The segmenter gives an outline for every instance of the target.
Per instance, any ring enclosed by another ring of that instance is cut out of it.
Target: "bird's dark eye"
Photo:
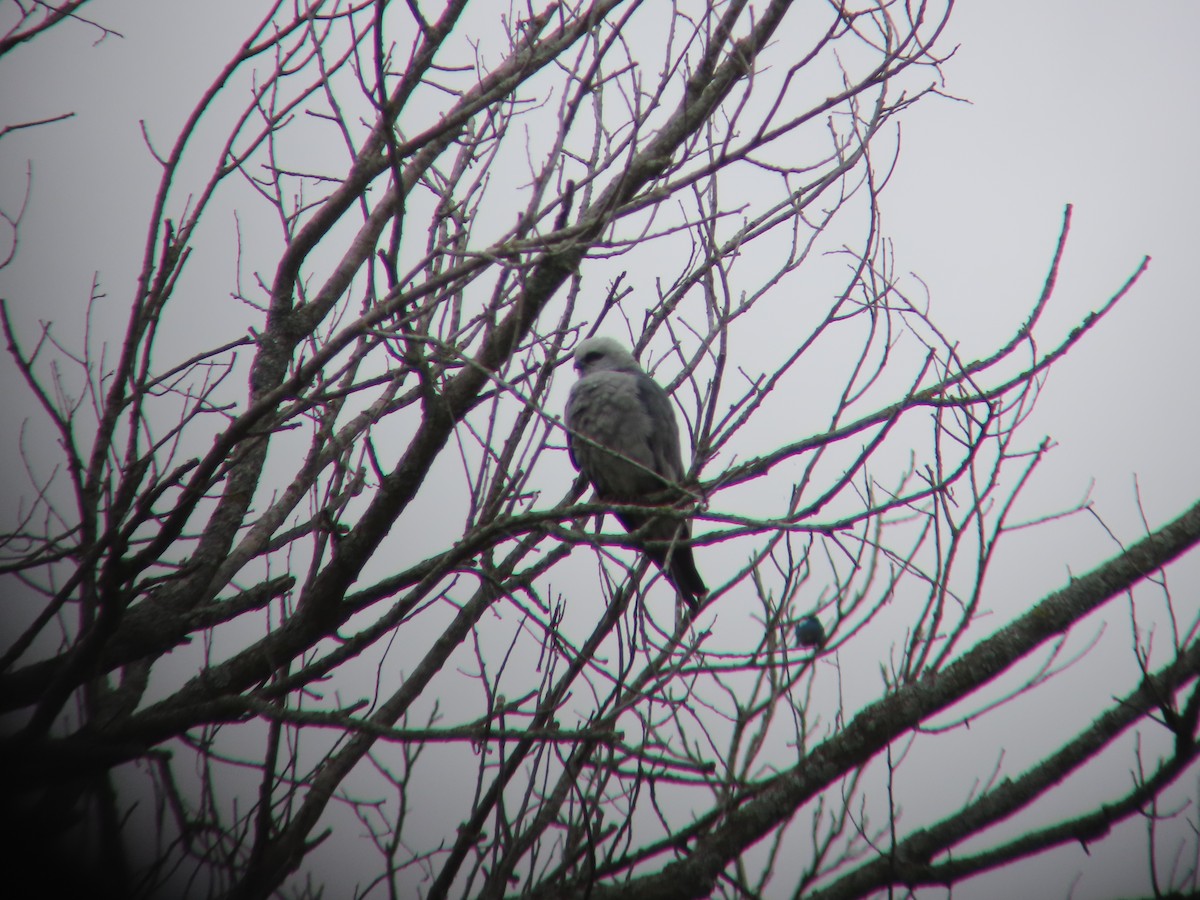
[[[600,360],[604,354],[600,351],[590,351],[584,355],[582,360],[584,364],[592,364]]]

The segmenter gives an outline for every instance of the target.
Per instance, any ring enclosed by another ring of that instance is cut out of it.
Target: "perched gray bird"
[[[600,500],[620,504],[644,504],[653,496],[653,502],[670,505],[688,496],[678,485],[684,476],[678,429],[672,406],[664,390],[645,373],[630,353],[619,342],[607,337],[593,337],[580,342],[572,355],[580,379],[572,386],[566,408],[568,447],[573,464],[588,478]],[[661,568],[691,608],[708,592],[695,564],[691,546],[677,542],[691,537],[687,520],[648,513],[619,513],[618,518],[628,531],[639,531],[645,540],[640,549]]]
[[[809,615],[799,620],[795,626],[795,633],[798,644],[803,647],[810,647],[821,648],[825,644],[826,635],[820,622],[815,616]]]

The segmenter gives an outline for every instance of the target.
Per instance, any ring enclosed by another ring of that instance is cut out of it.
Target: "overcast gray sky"
[[[1047,331],[1062,335],[1115,292],[1147,253],[1154,261],[1133,294],[1052,374],[1028,430],[1052,435],[1059,445],[1038,474],[1023,504],[1030,516],[1071,505],[1092,489],[1097,511],[1119,539],[1129,544],[1140,535],[1133,477],[1137,477],[1150,525],[1162,524],[1200,494],[1200,467],[1197,463],[1200,303],[1195,285],[1200,201],[1200,52],[1200,2],[1161,0],[1145,3],[1018,0],[1006,3],[961,3],[942,47],[960,46],[945,68],[947,93],[968,102],[931,98],[904,116],[901,162],[883,198],[884,228],[894,239],[899,267],[917,273],[929,287],[938,321],[969,348],[982,349],[1017,328],[1042,286],[1067,202],[1075,205],[1074,224]],[[88,13],[125,36],[93,44],[97,33],[85,27],[65,27],[12,55],[0,72],[4,123],[77,112],[70,121],[12,134],[0,141],[0,207],[13,212],[24,192],[26,165],[32,160],[33,186],[16,261],[0,275],[0,290],[28,335],[37,321],[54,317],[67,338],[81,330],[80,307],[96,272],[109,298],[107,328],[117,335],[123,325],[157,174],[149,163],[138,123],[142,118],[163,151],[184,114],[247,30],[249,4],[241,2],[96,2]],[[1095,519],[1077,517],[1012,541],[997,583],[1030,601],[1117,550]],[[1132,866],[1088,867],[1075,895],[1102,897],[1145,888],[1141,831],[1127,835]],[[1021,869],[1030,896],[1065,896],[1084,856],[1050,854]],[[1173,569],[1173,587],[1193,612],[1200,589],[1200,560],[1192,558]],[[2,363],[8,421],[33,414],[33,404],[12,386],[15,371]],[[983,877],[954,892],[956,897],[995,896],[995,883]],[[0,451],[11,471],[17,452],[17,429],[8,428],[0,439]],[[1078,685],[1067,677],[1050,697],[1067,704]],[[9,478],[0,497],[10,504],[27,486]],[[1007,895],[1018,896],[1012,874],[1004,875]]]
[[[1188,45],[1200,22],[1200,4],[1180,1],[1131,5],[1112,2],[962,4],[956,8],[948,34],[961,48],[947,66],[948,92],[971,100],[971,105],[932,103],[918,106],[904,124],[905,156],[886,200],[886,215],[904,265],[927,280],[940,312],[963,325],[961,333],[1011,328],[1043,283],[1065,203],[1075,204],[1074,224],[1053,315],[1064,330],[1114,292],[1146,253],[1154,260],[1130,302],[1118,308],[1099,332],[1054,372],[1037,413],[1037,425],[1058,439],[1060,485],[1043,487],[1073,498],[1092,474],[1097,478],[1097,499],[1114,512],[1129,499],[1131,473],[1139,474],[1152,516],[1173,516],[1200,483],[1194,452],[1197,422],[1194,391],[1200,383],[1200,362],[1192,343],[1200,328],[1200,305],[1194,272],[1200,178],[1200,112],[1194,94],[1200,83],[1200,58]]]
[[[1153,261],[1131,297],[1050,376],[1029,429],[1058,441],[1022,505],[1031,514],[1078,501],[1095,478],[1094,507],[1124,543],[1139,536],[1133,477],[1152,525],[1176,516],[1200,491],[1200,466],[1197,462],[1200,308],[1195,272],[1200,196],[1200,109],[1195,98],[1200,82],[1200,58],[1189,42],[1200,29],[1200,3],[1030,2],[960,3],[951,21],[948,42],[961,48],[946,66],[947,92],[972,102],[920,104],[904,122],[904,157],[885,200],[885,226],[894,235],[900,264],[925,279],[945,326],[967,339],[1012,331],[1044,282],[1065,203],[1074,203],[1073,226],[1051,316],[1061,334],[1116,291],[1146,253]],[[1031,598],[1114,551],[1096,520],[1077,517],[1022,536],[1009,545],[999,575],[1014,597]],[[1085,869],[1076,897],[1122,896],[1145,890],[1144,834],[1130,827],[1103,853],[1103,864]],[[954,896],[994,896],[999,883],[1007,896],[1066,896],[1082,849],[1028,862],[999,880],[980,878]],[[1076,715],[1073,700],[1098,674],[1092,670],[1064,675],[1040,721],[1010,720],[1010,727],[1035,731]],[[1172,569],[1172,585],[1193,613],[1200,582],[1200,561],[1192,557]],[[1108,634],[1100,649],[1120,659],[1126,639]],[[1111,778],[1126,778],[1121,761],[1111,760]],[[1067,786],[1065,805],[1074,790],[1090,793],[1086,784]]]

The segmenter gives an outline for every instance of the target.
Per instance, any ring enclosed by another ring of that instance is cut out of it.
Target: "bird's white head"
[[[574,367],[581,376],[594,372],[607,370],[624,371],[640,371],[640,367],[629,351],[612,337],[598,336],[582,340],[573,351]]]

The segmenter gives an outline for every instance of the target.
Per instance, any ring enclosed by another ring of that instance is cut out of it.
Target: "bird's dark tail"
[[[668,576],[689,607],[694,611],[698,608],[698,602],[709,592],[697,569],[691,546],[676,546],[671,551]]]
[[[696,611],[700,600],[709,592],[697,568],[691,546],[674,542],[669,544],[655,543],[644,548],[646,553],[664,573],[680,594],[691,610]],[[678,537],[687,540],[690,536],[690,530],[685,524],[678,531]]]
[[[643,528],[653,537],[642,545],[641,549],[663,572],[693,611],[698,608],[698,602],[709,592],[696,566],[691,546],[679,542],[690,539],[690,530],[687,524],[661,517],[654,517],[648,520],[639,516],[617,516],[628,531],[633,532]]]

